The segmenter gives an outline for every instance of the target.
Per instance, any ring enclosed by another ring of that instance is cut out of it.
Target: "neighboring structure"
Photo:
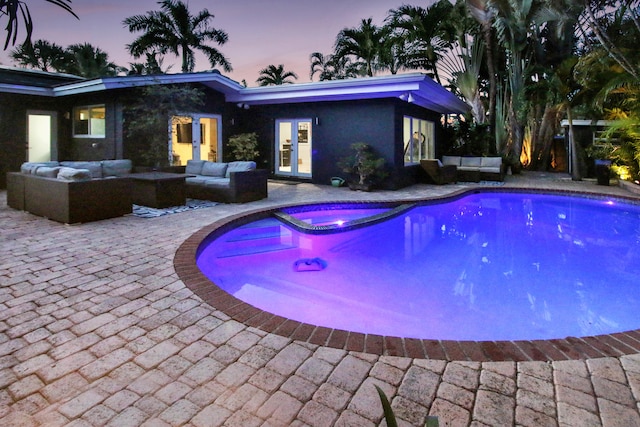
[[[575,144],[578,149],[579,158],[584,164],[580,166],[581,174],[588,176],[595,176],[595,168],[592,162],[587,162],[583,151],[591,146],[604,143],[607,140],[602,136],[612,121],[602,120],[573,119],[573,127]],[[574,165],[571,164],[571,145],[569,141],[569,121],[565,119],[560,122],[564,135],[564,145],[566,146],[568,166],[566,170],[570,174]]]
[[[247,88],[216,72],[114,77],[86,80],[78,77],[16,68],[0,67],[0,151],[4,154],[0,163],[0,188],[5,188],[5,172],[18,170],[23,161],[66,160],[93,160],[126,158],[132,142],[124,138],[124,109],[133,89],[140,86],[178,84],[199,86],[206,94],[206,104],[198,111],[186,111],[180,116],[167,118],[167,156],[178,166],[193,158],[215,161],[230,160],[224,144],[231,135],[257,131],[261,143],[259,167],[267,169],[276,177],[298,178],[329,185],[331,176],[344,175],[336,164],[354,142],[364,142],[371,145],[380,156],[384,157],[391,173],[390,187],[401,187],[415,182],[420,159],[433,158],[441,153],[440,129],[443,114],[467,112],[468,108],[465,103],[423,74],[411,74],[277,86]]]

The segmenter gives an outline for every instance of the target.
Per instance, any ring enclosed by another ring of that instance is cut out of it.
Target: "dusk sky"
[[[237,81],[245,80],[249,86],[255,86],[260,70],[271,64],[284,64],[285,70],[297,73],[299,83],[308,82],[310,68],[309,55],[313,52],[331,53],[338,32],[343,28],[359,26],[361,19],[371,18],[377,25],[381,25],[389,10],[405,4],[411,4],[427,7],[431,0],[301,0],[236,0],[230,1],[188,0],[189,9],[194,14],[206,8],[216,17],[210,23],[216,28],[227,32],[229,39],[223,47],[216,46],[229,60],[234,70],[224,74]],[[34,22],[33,40],[44,39],[66,47],[71,44],[86,42],[107,52],[111,61],[128,68],[130,62],[143,62],[143,59],[135,60],[127,53],[126,46],[142,33],[131,33],[121,24],[125,18],[160,9],[156,0],[105,1],[101,0],[74,0],[72,6],[80,20],[76,19],[62,9],[43,1],[28,1]],[[180,72],[180,60],[172,55],[166,55],[162,68],[175,63],[169,72],[174,73]],[[209,69],[206,57],[196,56],[196,72]],[[13,66],[7,51],[0,51],[0,64]],[[24,32],[20,32],[19,41],[23,40]]]

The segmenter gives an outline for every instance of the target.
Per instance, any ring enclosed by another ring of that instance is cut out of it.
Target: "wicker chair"
[[[438,185],[457,182],[457,167],[454,165],[442,165],[437,159],[429,160],[421,160],[421,166],[431,180]]]

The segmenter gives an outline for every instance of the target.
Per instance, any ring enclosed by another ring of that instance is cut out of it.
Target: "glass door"
[[[294,119],[290,120],[276,120],[276,175],[299,177],[311,177],[312,171],[312,124],[310,119]]]
[[[57,160],[57,154],[55,151],[57,148],[57,113],[45,111],[28,111],[27,136],[27,159],[31,162],[44,162],[53,160]]]
[[[221,160],[221,130],[219,125],[221,116],[207,116],[194,114],[190,116],[174,116],[171,120],[171,162],[173,166],[186,165],[187,161],[191,159],[207,160],[216,162]]]

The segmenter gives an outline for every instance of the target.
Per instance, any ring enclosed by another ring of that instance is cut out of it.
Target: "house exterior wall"
[[[48,98],[26,95],[0,93],[0,189],[6,188],[6,173],[20,170],[20,165],[28,159],[27,115],[29,110],[44,110],[57,112],[59,119],[64,111],[56,102]],[[57,137],[59,141],[63,138],[67,129],[59,124]],[[58,146],[58,157],[61,155]]]
[[[436,145],[439,141],[440,114],[433,112],[397,99],[374,99],[368,100],[306,103],[253,106],[248,110],[243,110],[236,113],[241,116],[232,133],[255,132],[259,135],[261,157],[257,160],[259,166],[274,172],[275,158],[275,122],[279,119],[311,119],[313,136],[312,175],[311,181],[320,184],[330,184],[331,177],[338,176],[346,178],[346,174],[337,166],[341,159],[351,154],[350,145],[360,141],[369,144],[378,156],[383,157],[390,174],[385,183],[388,188],[399,188],[415,183],[419,179],[418,166],[404,167],[403,142],[403,119],[405,115],[436,122]]]

